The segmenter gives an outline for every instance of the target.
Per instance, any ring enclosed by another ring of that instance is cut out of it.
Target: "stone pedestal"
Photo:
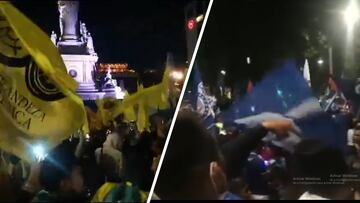
[[[77,91],[78,94],[85,100],[94,100],[106,97],[115,97],[115,89],[113,88],[100,91],[96,86],[94,81],[95,65],[98,59],[97,55],[94,49],[92,37],[88,32],[84,23],[83,22],[79,28],[78,19],[79,1],[58,0],[58,4],[60,29],[61,33],[58,43],[56,43],[57,38],[54,32],[52,35],[52,41],[56,44],[65,64],[69,75],[75,79],[79,85]],[[80,27],[81,35],[80,39],[79,32]]]
[[[116,98],[116,95],[115,88],[109,88],[105,89],[102,89],[102,91],[104,94],[104,96],[102,97],[107,98]]]
[[[67,68],[68,74],[72,77],[78,82],[79,86],[78,85],[77,93],[85,100],[93,100],[103,98],[106,93],[104,92],[100,92],[96,87],[93,79],[95,68],[95,64],[99,58],[97,56],[89,55],[69,55],[63,54],[62,57]]]

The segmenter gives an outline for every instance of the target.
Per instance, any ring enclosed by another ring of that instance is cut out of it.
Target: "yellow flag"
[[[124,113],[125,120],[135,120],[135,112],[134,110],[137,106],[137,116],[136,118],[138,130],[141,132],[145,130],[149,132],[150,122],[149,116],[151,111],[154,111],[166,109],[170,107],[169,100],[170,76],[170,72],[173,67],[172,57],[168,54],[167,59],[166,68],[164,72],[163,78],[161,83],[147,88],[139,87],[137,92],[131,95],[126,94],[122,103],[117,105],[116,110],[113,111],[113,118],[122,113]]]
[[[142,99],[149,108],[154,109],[161,109],[161,110],[169,108],[169,69],[167,68],[164,73],[163,80],[160,84],[152,86],[148,88],[143,89],[141,93],[142,95]]]
[[[78,84],[67,73],[66,68],[57,49],[46,34],[28,19],[8,2],[0,2],[0,147],[5,150],[18,156],[28,161],[33,160],[32,150],[32,146],[38,143],[43,143],[47,149],[51,149],[73,133],[76,130],[80,129],[87,123],[85,110],[82,100],[75,93]],[[84,129],[88,129],[85,125]]]
[[[100,114],[99,111],[96,113],[92,111],[89,107],[86,107],[87,115],[88,124],[89,130],[93,131],[94,130],[100,130],[104,127],[102,119]]]
[[[117,187],[120,185],[117,183],[106,182],[99,188],[91,201],[92,202],[105,202],[107,197],[109,193]]]
[[[114,109],[114,114],[113,116],[115,117],[120,114],[124,114],[124,118],[125,122],[129,122],[136,121],[137,118],[136,113],[134,107],[134,105],[130,105],[126,106],[121,102],[119,102],[116,106],[115,111]],[[127,91],[125,93],[124,99],[125,98],[129,97],[129,95]]]
[[[112,122],[114,118],[113,116],[113,112],[112,112],[116,104],[116,100],[115,102],[114,99],[109,98],[105,98],[101,99],[95,100],[98,108],[98,113],[102,121],[103,125],[107,127],[111,126]]]
[[[142,97],[142,99],[138,100],[138,110],[137,123],[137,127],[140,132],[147,131],[151,130],[150,129],[150,122],[149,118],[148,109],[145,103],[145,101]],[[140,88],[138,90],[141,94],[143,90],[142,86],[141,85]]]
[[[166,68],[164,72],[163,78],[161,83],[147,88],[144,88],[140,85],[137,92],[131,95],[127,93],[125,95],[123,101],[114,101],[114,107],[110,109],[104,109],[104,103],[107,101],[104,99],[96,101],[101,114],[105,124],[107,123],[121,114],[124,114],[124,119],[128,122],[136,120],[138,129],[140,132],[145,131],[149,131],[150,127],[150,112],[169,108],[170,104],[169,103],[170,76],[170,72],[173,67],[173,62],[172,58],[169,54],[167,57]],[[135,110],[137,108],[137,116]]]

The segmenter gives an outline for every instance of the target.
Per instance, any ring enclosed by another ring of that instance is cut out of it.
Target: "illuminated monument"
[[[98,58],[97,54],[95,51],[91,34],[87,30],[85,23],[79,23],[78,17],[79,1],[69,1],[59,0],[58,3],[60,30],[60,34],[59,39],[54,31],[51,33],[51,39],[56,46],[57,46],[67,68],[68,74],[74,78],[78,82],[79,86],[76,92],[85,100],[94,100],[107,97],[122,99],[125,89],[123,82],[118,82],[112,78],[112,73],[135,73],[134,71],[129,69],[127,64],[97,64]],[[98,76],[103,76],[100,82],[96,80],[102,77]]]

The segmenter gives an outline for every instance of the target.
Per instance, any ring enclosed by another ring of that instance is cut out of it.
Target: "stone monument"
[[[78,16],[79,2],[77,1],[59,0],[58,3],[58,9],[60,14],[59,19],[61,36],[60,34],[60,41],[68,41],[66,42],[74,41],[78,41],[79,37],[78,30],[76,29],[78,22]]]
[[[51,36],[51,40],[56,46],[57,40],[57,35],[53,30]]]
[[[86,42],[87,52],[91,55],[97,55],[94,49],[93,40],[93,39],[90,33],[87,33],[86,38]]]
[[[116,80],[113,80],[112,77],[110,68],[109,67],[106,75],[104,79],[103,89],[109,89],[116,88],[114,87],[118,85],[117,84]]]
[[[67,68],[69,75],[75,79],[79,84],[77,92],[84,100],[94,100],[106,97],[115,97],[115,89],[108,89],[106,93],[101,91],[96,86],[94,81],[95,77],[96,65],[98,58],[93,45],[93,40],[90,34],[87,30],[85,23],[79,23],[78,19],[79,1],[73,1],[59,0],[58,4],[60,28],[61,33],[58,41],[56,44]],[[54,39],[55,33],[53,33],[51,38]]]

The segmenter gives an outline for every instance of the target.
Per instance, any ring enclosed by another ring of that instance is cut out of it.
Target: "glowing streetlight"
[[[181,71],[172,71],[170,74],[171,77],[176,81],[180,81],[184,79],[184,73]]]
[[[204,15],[202,14],[196,17],[196,22],[198,23],[203,21],[204,17]]]
[[[347,26],[348,30],[352,30],[354,26],[359,19],[360,17],[360,13],[355,0],[351,0],[350,3],[346,9],[343,14],[344,15],[344,19]]]
[[[222,75],[226,75],[226,71],[225,70],[221,70],[220,72]]]
[[[246,57],[247,64],[250,64],[251,62],[251,58],[250,57]]]
[[[324,63],[323,59],[320,59],[316,62],[320,65],[322,65]]]

